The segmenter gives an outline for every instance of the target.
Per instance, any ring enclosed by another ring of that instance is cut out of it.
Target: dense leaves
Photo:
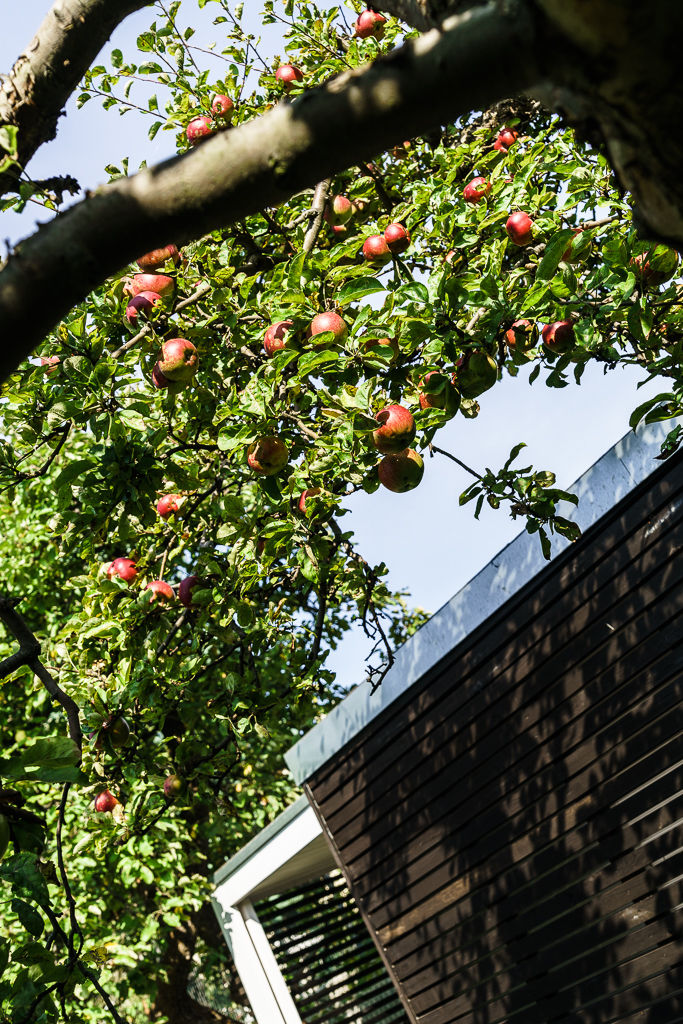
[[[292,799],[294,786],[282,768],[282,752],[341,696],[324,658],[356,619],[379,644],[369,674],[378,685],[395,648],[423,619],[382,583],[387,567],[368,565],[343,523],[347,496],[379,488],[376,415],[399,404],[415,418],[417,450],[457,459],[475,478],[460,500],[509,510],[549,551],[551,531],[575,540],[579,530],[566,516],[574,497],[555,487],[553,473],[519,465],[520,443],[502,469],[475,467],[439,447],[439,430],[454,416],[475,417],[499,379],[520,373],[556,389],[578,381],[591,360],[610,370],[629,363],[662,380],[662,392],[634,411],[631,426],[681,414],[683,330],[675,253],[640,239],[604,159],[537,107],[518,102],[411,141],[330,182],[329,196],[347,196],[354,212],[321,221],[311,192],[198,242],[150,273],[172,277],[173,293],[125,320],[130,294],[154,282],[130,282],[140,268],[129,266],[69,315],[43,347],[41,360],[25,364],[2,392],[0,452],[3,587],[43,646],[42,661],[78,706],[85,740],[81,753],[68,737],[63,711],[27,663],[5,675],[0,690],[0,840],[11,840],[1,867],[0,1015],[15,1024],[63,1019],[99,1022],[107,1012],[147,1020],[173,938],[207,900],[211,870]],[[230,130],[286,96],[274,73],[285,60],[302,70],[290,96],[393,47],[403,30],[389,20],[383,40],[352,35],[355,11],[268,0],[262,20],[283,25],[286,53],[272,59],[240,25],[240,5],[210,3],[188,13],[176,2],[138,38],[138,50],[89,71],[80,100],[150,115],[150,136],[167,129],[184,150],[188,122],[203,114],[212,130]],[[398,221],[408,229],[410,245],[382,262],[362,256],[364,241]],[[211,18],[222,74],[181,20]],[[519,239],[505,225],[516,210],[532,219],[531,239]],[[36,198],[54,208],[55,198],[27,182],[7,206]],[[216,93],[235,99],[233,118],[213,116]],[[265,332],[284,321],[280,346],[264,351]],[[179,338],[192,342],[178,365],[165,342]],[[519,134],[509,147],[495,142],[506,123]],[[315,316],[336,313],[319,333],[308,331]],[[95,798],[107,790],[112,810],[95,811]],[[468,195],[462,192],[474,176],[491,183]],[[669,455],[682,440],[677,426],[664,445]],[[3,659],[16,651],[10,633],[0,648]],[[107,570],[116,559],[129,559],[130,571]],[[446,468],[439,456],[426,465],[431,474]]]

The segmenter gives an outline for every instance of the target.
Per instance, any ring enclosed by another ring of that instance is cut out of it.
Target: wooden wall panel
[[[683,1019],[683,563],[683,455],[668,462],[370,724],[307,781],[306,788],[365,919],[413,1020],[422,1024],[664,1024]]]

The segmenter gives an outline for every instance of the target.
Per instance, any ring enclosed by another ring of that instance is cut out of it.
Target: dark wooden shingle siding
[[[522,590],[307,781],[307,791],[335,847],[353,893],[414,1019],[422,1024],[604,1024],[627,1021],[655,1024],[683,1020],[683,587],[683,458],[677,455]]]

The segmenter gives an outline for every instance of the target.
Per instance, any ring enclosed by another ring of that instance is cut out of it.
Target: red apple
[[[325,213],[325,219],[333,226],[342,226],[351,218],[354,212],[354,207],[350,200],[345,195],[337,195],[332,200],[327,207]]]
[[[534,347],[537,343],[539,334],[537,325],[526,319],[521,319],[513,322],[511,326],[505,333],[504,337],[509,348],[514,351],[521,352],[525,352]]]
[[[200,585],[201,581],[199,577],[195,575],[189,575],[180,582],[178,590],[178,597],[182,605],[189,609],[192,603],[192,592],[195,587]]]
[[[572,322],[568,320],[564,320],[545,325],[543,328],[541,334],[543,344],[549,351],[557,353],[564,353],[571,349],[575,343],[575,336]]]
[[[113,811],[115,807],[119,805],[120,802],[107,788],[97,795],[94,802],[94,808],[97,813],[105,813]]]
[[[212,120],[208,116],[200,115],[192,119],[186,127],[186,137],[190,145],[195,145],[203,139],[213,134],[214,128]]]
[[[180,261],[180,254],[178,249],[173,243],[159,248],[155,249],[138,258],[137,263],[139,267],[143,272],[147,272],[155,270],[163,266],[168,260],[172,260],[176,266]]]
[[[366,260],[377,265],[385,265],[391,258],[391,252],[387,243],[383,235],[371,235],[365,241],[363,245],[362,254]]]
[[[675,251],[659,245],[656,250],[639,254],[631,258],[630,263],[631,268],[645,288],[661,285],[670,279],[675,273],[678,268],[679,258]]]
[[[175,289],[175,279],[165,274],[141,273],[127,279],[123,289],[124,293],[132,297],[143,292],[153,292],[165,299],[170,299]]]
[[[378,413],[376,419],[380,425],[373,433],[373,442],[376,448],[383,454],[392,454],[400,452],[409,447],[410,443],[414,440],[416,433],[415,421],[410,411],[401,405],[396,404],[387,407]]]
[[[162,580],[153,580],[148,583],[145,589],[152,592],[151,604],[158,599],[163,603],[172,601],[176,598],[172,587],[166,582]]]
[[[158,361],[153,368],[152,373],[152,381],[155,388],[160,389],[166,389],[173,383],[161,372]]]
[[[400,144],[394,146],[391,151],[395,159],[406,159],[408,152],[412,147],[412,142],[409,140],[405,140]]]
[[[184,783],[182,779],[174,774],[170,774],[164,781],[163,788],[164,794],[167,800],[173,800],[182,794],[184,787]]]
[[[130,300],[125,311],[125,318],[130,326],[135,326],[140,313],[148,315],[157,307],[163,304],[163,299],[158,293],[150,291],[143,291],[133,296]]]
[[[385,337],[383,338],[376,338],[364,339],[362,344],[364,353],[368,355],[373,355],[372,350],[378,347],[388,347],[391,351],[391,362],[393,362],[400,356],[400,349],[398,339],[394,338]]]
[[[180,338],[175,338],[164,341],[161,351],[161,358],[157,364],[162,375],[172,382],[187,382],[194,376],[198,368],[198,356],[197,351],[193,343],[186,339]]]
[[[389,249],[392,254],[398,254],[404,252],[411,245],[411,238],[404,225],[398,222],[393,222],[387,226],[384,232],[384,238]]]
[[[373,37],[378,40],[383,39],[387,19],[380,14],[374,11],[365,9],[358,17],[354,25],[354,33],[357,38],[363,39]]]
[[[460,397],[457,389],[447,376],[437,371],[429,371],[420,382],[419,401],[421,409],[433,408],[443,410],[452,417],[457,412],[460,402]]]
[[[424,471],[423,460],[417,452],[411,449],[407,449],[399,453],[386,455],[380,462],[378,466],[378,472],[380,483],[392,492],[401,493],[411,490],[419,485],[422,479]]]
[[[59,357],[53,356],[46,357],[40,356],[40,366],[45,368],[45,373],[49,375],[54,374],[57,370],[58,365],[61,361]]]
[[[184,501],[184,495],[172,493],[163,495],[158,501],[156,506],[157,512],[160,517],[165,519],[172,514],[179,512]]]
[[[491,182],[483,177],[479,176],[474,178],[467,184],[463,190],[463,196],[466,202],[473,204],[477,204],[491,192],[492,186]]]
[[[313,319],[307,331],[307,338],[311,339],[323,333],[330,332],[334,335],[334,343],[342,344],[346,339],[348,334],[348,329],[346,323],[340,315],[333,311],[329,311],[316,315]]]
[[[115,577],[120,579],[127,583],[131,583],[137,576],[137,569],[135,561],[129,558],[123,557],[118,557],[112,561],[107,569],[107,575],[110,579]]]
[[[533,228],[533,222],[527,213],[520,211],[516,211],[509,216],[506,222],[505,228],[509,238],[516,246],[525,246],[532,240]]]
[[[341,224],[336,224],[331,226],[333,234],[338,237],[345,237],[348,233],[348,226]]]
[[[303,82],[303,74],[299,68],[290,64],[284,64],[277,69],[275,77],[277,82],[283,85],[286,91],[289,92],[294,83]]]
[[[320,494],[322,490],[320,487],[315,487],[304,490],[300,496],[297,505],[298,510],[302,513],[305,513],[306,509],[306,503],[308,498],[314,497]]]
[[[248,447],[247,462],[250,469],[262,476],[271,476],[280,472],[287,464],[289,456],[288,448],[278,436],[262,436]]]
[[[518,132],[505,126],[498,133],[495,141],[493,145],[494,149],[500,152],[506,153],[510,147],[518,140]]]
[[[224,94],[216,94],[212,99],[211,107],[213,114],[227,120],[233,117],[234,110],[234,104],[231,98]]]
[[[268,356],[272,356],[278,351],[287,347],[287,342],[293,326],[293,320],[288,320],[277,322],[269,326],[264,335],[264,350]]]

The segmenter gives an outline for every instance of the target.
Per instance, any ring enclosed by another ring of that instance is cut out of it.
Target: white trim
[[[281,1013],[286,1024],[303,1024],[283,976],[280,970],[265,932],[252,905],[249,901],[245,901],[240,908],[248,934],[259,958],[279,1007]]]
[[[548,564],[542,555],[538,538],[523,531],[396,652],[394,664],[374,694],[368,681],[361,683],[288,751],[284,759],[298,784],[307,779],[362,729],[427,672]],[[660,444],[676,421],[658,423],[626,435],[568,489],[579,496],[579,506],[568,505],[560,511],[565,517],[575,519],[584,531],[613,508],[615,504],[657,468],[654,458],[659,454]],[[569,542],[561,537],[553,537],[553,557],[566,548]]]

